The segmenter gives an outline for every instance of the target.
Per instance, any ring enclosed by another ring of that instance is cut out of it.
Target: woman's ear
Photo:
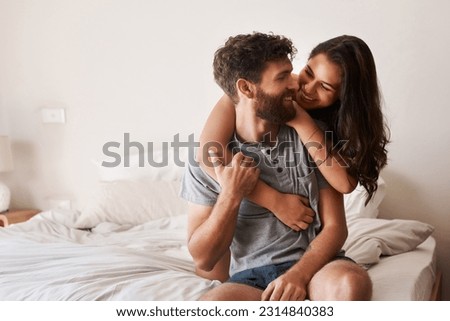
[[[236,84],[238,92],[241,94],[245,95],[248,99],[254,98],[255,90],[254,85],[250,82],[247,80],[240,78],[242,79],[238,79]]]

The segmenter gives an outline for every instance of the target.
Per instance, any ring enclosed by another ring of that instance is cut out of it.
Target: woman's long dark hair
[[[349,166],[349,173],[356,178],[368,193],[367,203],[378,188],[377,181],[381,170],[387,163],[387,153],[386,146],[389,141],[388,135],[389,131],[386,125],[381,106],[381,98],[375,64],[373,56],[367,44],[357,37],[344,35],[324,42],[315,47],[310,54],[310,58],[320,54],[325,54],[329,60],[340,67],[342,77],[339,100],[328,108],[315,110],[310,113],[313,118],[324,121],[333,132],[333,146],[338,143],[339,154]]]

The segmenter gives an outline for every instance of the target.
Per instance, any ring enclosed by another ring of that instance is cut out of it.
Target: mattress
[[[422,243],[415,250],[391,256],[386,256],[382,257],[379,263],[371,267],[368,271],[373,283],[373,295],[372,300],[378,301],[429,300],[431,292],[436,276],[436,240],[431,236]]]

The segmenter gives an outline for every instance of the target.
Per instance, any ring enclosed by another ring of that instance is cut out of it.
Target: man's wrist
[[[225,201],[231,204],[232,205],[239,205],[243,199],[244,197],[245,196],[241,193],[232,189],[222,189],[222,190],[219,195],[219,197],[223,200],[221,201]]]
[[[296,279],[297,279],[299,284],[302,284],[306,286],[310,281],[312,277],[308,277],[302,270],[300,266],[296,265],[294,265],[285,273],[288,273],[294,275]]]

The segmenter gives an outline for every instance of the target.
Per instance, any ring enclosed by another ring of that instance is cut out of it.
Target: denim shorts
[[[263,290],[265,290],[270,283],[284,273],[299,261],[289,261],[284,263],[268,265],[249,269],[238,272],[231,276],[226,282],[244,284]],[[338,256],[333,260],[338,260],[342,259],[354,262],[351,258],[344,256]]]

